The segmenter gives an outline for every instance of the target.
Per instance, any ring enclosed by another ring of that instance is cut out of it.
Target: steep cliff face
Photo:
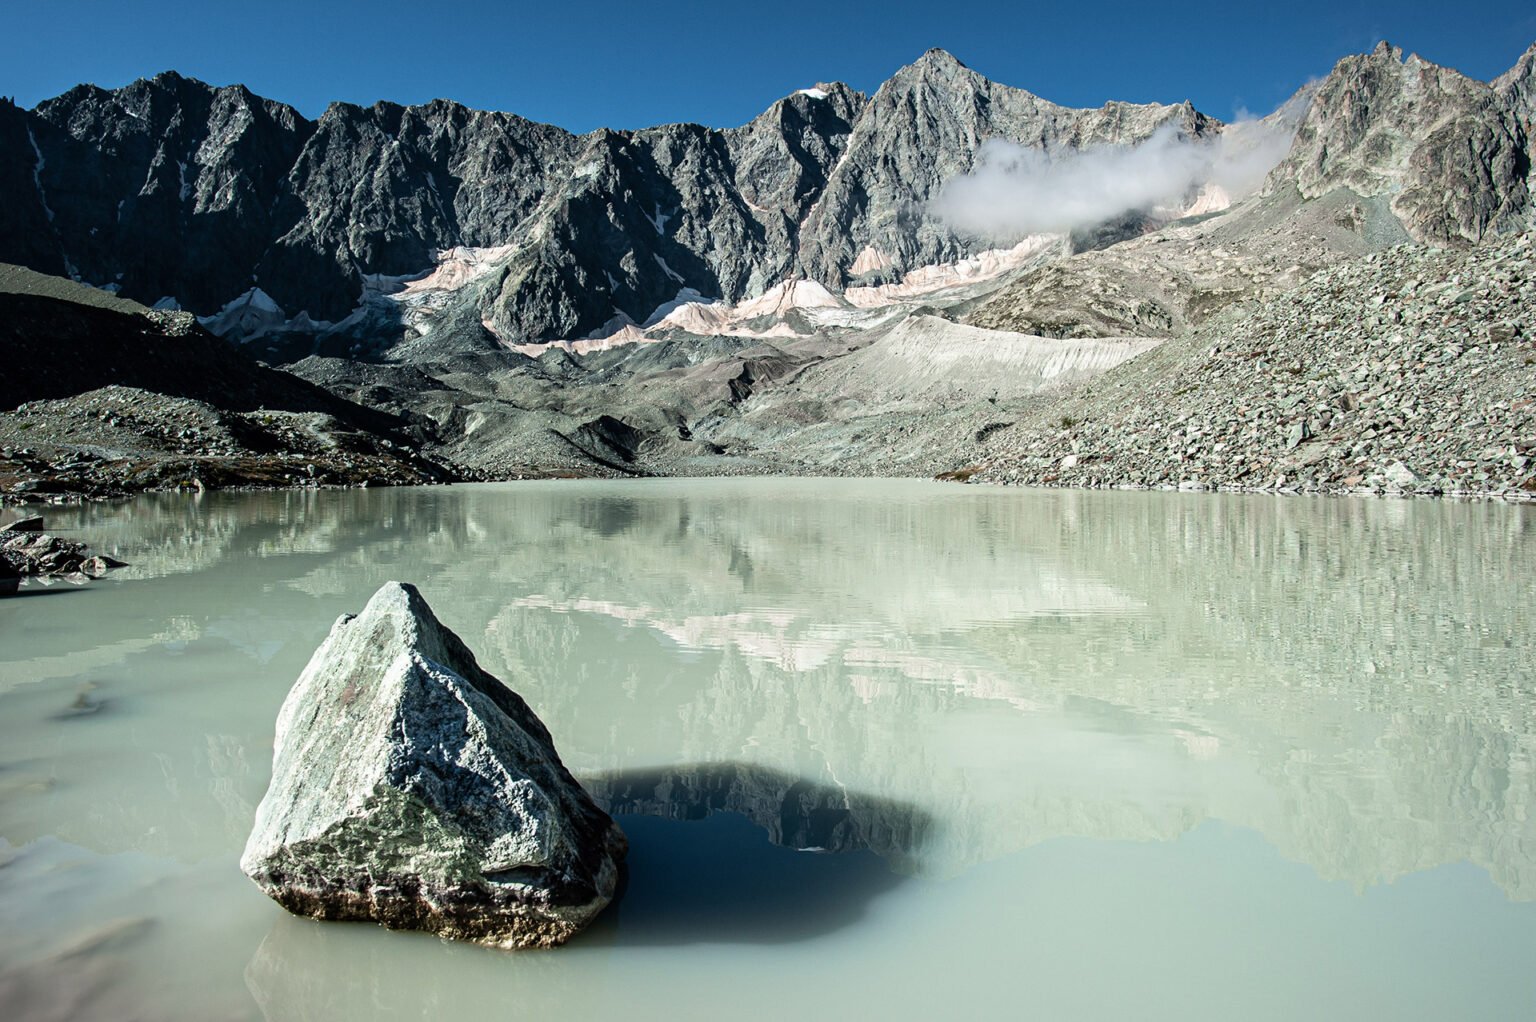
[[[215,88],[169,73],[112,92],[84,85],[30,110],[0,109],[0,181],[14,198],[0,215],[0,257],[105,286],[150,303],[166,297],[207,316],[257,286],[290,316],[303,310],[312,320],[340,320],[353,310],[370,276],[409,277],[430,269],[438,252],[458,246],[508,248],[493,287],[480,286],[470,296],[484,322],[505,338],[571,337],[621,314],[640,320],[684,286],[733,300],[760,291],[791,271],[800,222],[842,152],[864,97],[842,85],[796,93],[742,128],[721,132],[690,124],[579,136],[509,114],[477,111],[443,100],[420,106],[334,104],[314,123],[283,105],[260,100],[241,87]]]
[[[1453,70],[1435,65],[1383,43],[1370,54],[1344,58],[1320,86],[1288,156],[1271,174],[1270,190],[1292,183],[1306,199],[1343,187],[1363,197],[1390,195],[1391,208],[1414,239],[1445,243],[1476,243],[1488,235],[1520,229],[1531,224],[1530,154],[1531,51],[1509,73],[1492,84],[1474,81]]]
[[[382,103],[367,108],[335,103],[325,111],[288,172],[275,213],[277,231],[256,272],[263,288],[291,313],[303,309],[317,319],[341,319],[356,303],[366,274],[412,275],[432,265],[435,251],[459,245],[496,246],[517,235],[543,199],[549,180],[568,172],[578,147],[574,135],[508,114],[473,111],[453,102],[438,101],[411,108]]]
[[[0,261],[28,266],[49,274],[62,275],[68,273],[59,239],[53,225],[53,216],[40,185],[41,172],[45,167],[45,160],[35,145],[34,115],[0,99],[0,193],[8,197],[0,205]]]
[[[39,166],[34,191],[45,204],[68,272],[96,285],[118,284],[126,295],[151,303],[167,295],[200,312],[217,307],[249,287],[253,272],[277,227],[273,208],[286,185],[286,175],[314,128],[291,107],[258,98],[239,85],[216,89],[169,72],[111,92],[85,85],[40,105],[29,120]]]
[[[1519,59],[1512,68],[1492,83],[1495,91],[1508,103],[1529,139],[1536,124],[1536,44],[1533,44]]]

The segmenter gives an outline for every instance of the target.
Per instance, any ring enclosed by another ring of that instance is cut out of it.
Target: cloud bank
[[[980,149],[974,171],[947,181],[931,207],[955,231],[1003,240],[1036,233],[1055,233],[1090,227],[1132,211],[1166,210],[1178,214],[1205,185],[1216,186],[1233,202],[1255,192],[1288,151],[1296,130],[1296,118],[1278,117],[1273,119],[1238,121],[1210,140],[1198,140],[1180,135],[1176,127],[1168,124],[1137,145],[1104,145],[1052,153],[1000,140],[988,140]]]

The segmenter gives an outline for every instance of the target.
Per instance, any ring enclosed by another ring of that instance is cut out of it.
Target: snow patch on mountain
[[[46,165],[46,161],[37,142],[30,125],[27,130],[28,136],[35,158],[33,169],[33,180],[47,219],[51,224],[55,219],[55,214],[48,202],[45,190],[40,176]]]
[[[1060,252],[1066,237],[1060,234],[1037,234],[1028,236],[1010,248],[988,250],[959,261],[920,267],[905,274],[899,283],[849,287],[842,296],[855,307],[872,309],[936,296],[949,289],[982,283]]]
[[[253,286],[212,315],[198,318],[199,323],[212,333],[238,343],[246,343],[288,328],[289,318],[275,300],[259,287]],[[314,324],[305,313],[304,320],[312,329]]]
[[[1208,181],[1200,190],[1192,203],[1178,212],[1177,216],[1198,216],[1221,211],[1230,208],[1233,199],[1222,186]]]
[[[507,349],[535,359],[551,349],[560,349],[575,354],[583,354],[632,345],[656,343],[659,339],[648,336],[631,321],[608,336],[507,345]]]
[[[662,256],[658,254],[653,254],[653,259],[662,271],[672,280],[680,284],[685,284],[685,278],[672,269]]]
[[[721,300],[704,296],[695,289],[686,287],[679,290],[673,299],[657,307],[644,322],[643,327],[649,328],[660,323],[675,311],[686,306],[704,306],[713,305]]]
[[[781,282],[757,297],[735,305],[729,305],[715,300],[695,301],[674,301],[647,320],[646,330],[678,330],[705,336],[769,337],[794,337],[803,335],[783,319],[794,310],[842,310],[849,305],[818,282],[800,279]]]
[[[398,275],[370,274],[363,277],[364,288],[357,307],[346,318],[328,327],[330,333],[355,331],[371,322],[403,326],[406,332],[418,335],[425,333],[431,320],[447,307],[461,290],[505,263],[518,246],[510,244],[490,247],[457,246],[433,252],[434,266],[412,274]]]
[[[407,302],[433,292],[457,290],[492,271],[511,256],[517,246],[512,244],[490,247],[458,246],[432,253],[437,265],[423,275],[406,279],[400,292],[400,300]]]
[[[667,221],[671,219],[671,214],[662,214],[660,203],[656,203],[654,214],[648,214],[647,218],[655,229],[658,235],[664,235]]]
[[[860,251],[849,268],[849,272],[855,276],[865,273],[886,269],[893,265],[892,257],[869,243]]]

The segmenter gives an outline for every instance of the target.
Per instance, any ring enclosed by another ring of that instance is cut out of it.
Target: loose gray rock
[[[1325,493],[1388,492],[1530,501],[1536,498],[1536,401],[1530,394],[1536,357],[1529,311],[1536,303],[1532,233],[1490,239],[1474,249],[1438,249],[1409,242],[1316,270],[1298,286],[1238,303],[1156,348],[1032,409],[989,439],[985,461],[967,465],[966,478],[978,482],[1090,487],[1171,488],[1198,478],[1214,489]],[[1084,449],[1096,452],[1092,463],[1064,465],[1063,457]],[[1380,311],[1390,301],[1397,316]]]
[[[240,865],[270,897],[294,913],[324,919],[363,920],[506,948],[547,947],[563,943],[593,919],[613,897],[627,843],[616,823],[597,806],[561,763],[546,729],[523,700],[479,667],[467,646],[437,620],[415,587],[393,581],[380,588],[360,615],[340,618],[294,686],[278,715],[272,784],[261,803]]]
[[[1388,466],[1384,474],[1387,480],[1392,486],[1405,490],[1411,489],[1419,485],[1421,480],[1413,471],[1401,462],[1397,461]]]

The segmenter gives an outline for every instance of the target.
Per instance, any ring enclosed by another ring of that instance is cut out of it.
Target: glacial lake
[[[525,483],[426,489],[145,497],[127,504],[52,511],[49,525],[132,563],[105,581],[0,601],[0,1017],[7,1019],[946,1019],[1511,1019],[1536,1017],[1536,512],[1503,505],[1184,494],[998,490],[920,482],[753,479]],[[618,817],[632,842],[627,893],[593,928],[559,951],[509,954],[361,924],[324,924],[288,916],[243,877],[236,864],[267,781],[277,706],[333,622],[390,578],[413,582],[489,670],[522,694],[549,726],[566,763]]]

